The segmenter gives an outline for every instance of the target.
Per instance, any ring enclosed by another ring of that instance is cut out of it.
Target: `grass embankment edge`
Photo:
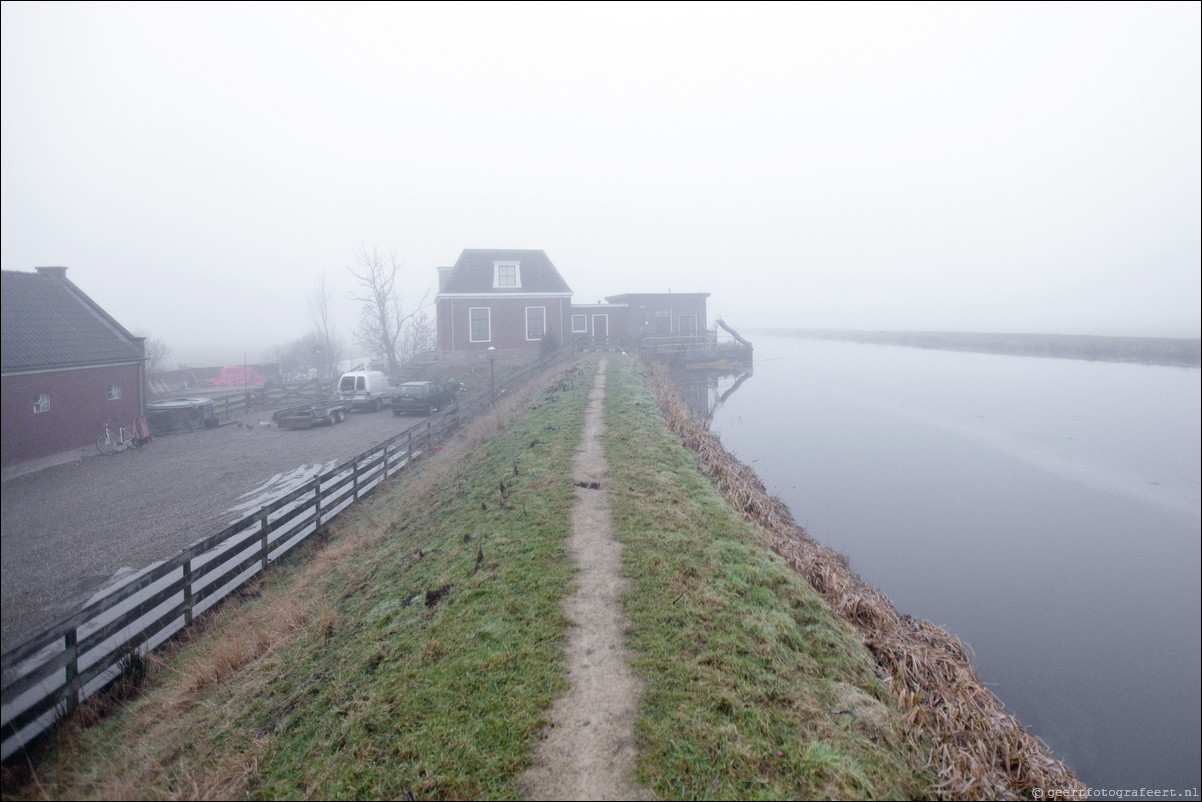
[[[893,706],[905,716],[912,739],[918,743],[938,777],[933,790],[943,799],[1019,799],[1060,794],[1084,796],[1086,788],[1040,739],[1004,710],[1002,703],[977,677],[967,648],[943,627],[898,612],[889,598],[850,570],[846,557],[817,542],[795,521],[785,503],[769,495],[754,471],[724,450],[719,438],[694,419],[664,365],[648,362],[644,364],[647,383],[669,427],[689,451],[696,454],[704,470],[729,505],[768,534],[772,547],[846,621],[875,660],[877,673],[889,685]]]
[[[766,532],[740,517],[719,495],[697,460],[667,427],[635,359],[615,359],[610,367],[605,446],[615,530],[624,547],[625,574],[633,584],[625,597],[635,669],[647,679],[639,730],[641,779],[663,798],[917,798],[929,796],[931,777],[920,768],[926,759],[907,734],[906,722],[886,703],[889,691],[875,673],[873,660],[848,627],[785,561],[772,552]]]
[[[546,706],[565,685],[559,649],[568,625],[559,608],[574,571],[563,545],[574,489],[565,470],[579,441],[587,392],[581,367],[574,366],[521,388],[334,522],[306,559],[267,573],[258,588],[209,615],[172,649],[146,657],[147,675],[135,698],[109,707],[99,698],[59,727],[23,771],[5,769],[6,798],[513,798]]]

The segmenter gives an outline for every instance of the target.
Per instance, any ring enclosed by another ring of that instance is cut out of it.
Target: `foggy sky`
[[[405,263],[407,300],[415,302],[464,248],[544,249],[583,303],[626,292],[710,291],[710,311],[734,325],[1200,336],[1200,4],[543,4],[4,4],[2,21],[2,265],[7,271],[66,264],[70,278],[125,325],[158,336],[173,349],[171,360],[205,365],[259,358],[310,329],[305,301],[323,270],[337,291],[337,320],[349,343],[356,316],[347,269],[362,244],[392,251]]]

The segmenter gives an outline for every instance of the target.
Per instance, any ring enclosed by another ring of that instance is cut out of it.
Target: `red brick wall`
[[[438,349],[445,354],[487,350],[491,346],[499,350],[524,349],[538,349],[541,342],[526,340],[526,307],[543,307],[545,311],[545,330],[556,337],[562,345],[570,342],[570,297],[526,298],[511,298],[439,298],[437,308]],[[491,339],[486,342],[470,342],[470,309],[488,306],[491,310]]]
[[[3,376],[0,388],[0,421],[2,425],[2,464],[7,465],[95,445],[107,422],[114,426],[130,426],[141,412],[140,401],[141,392],[139,364],[125,365]],[[34,405],[41,393],[51,396],[49,412],[34,413]],[[109,400],[110,387],[115,384],[121,387],[121,399]]]

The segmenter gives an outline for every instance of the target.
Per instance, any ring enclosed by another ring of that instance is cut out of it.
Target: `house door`
[[[603,347],[608,346],[608,315],[604,314],[595,314],[593,317],[593,341],[594,347]]]

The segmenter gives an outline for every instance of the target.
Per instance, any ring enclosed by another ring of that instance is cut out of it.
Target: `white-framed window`
[[[117,384],[112,384],[109,391],[108,398],[110,401],[121,400],[121,386]]]
[[[520,262],[499,262],[494,262],[494,288],[521,288]]]
[[[653,322],[655,333],[670,333],[672,330],[672,317],[670,309],[658,309],[654,311]]]
[[[541,340],[545,333],[545,307],[526,307],[526,338],[528,341],[535,340]]]
[[[697,315],[691,315],[681,314],[678,318],[679,333],[695,333],[697,330]]]
[[[491,341],[491,323],[490,308],[486,307],[473,307],[469,309],[470,325],[470,342],[487,342]]]
[[[46,393],[47,394],[40,394],[34,402],[33,406],[33,410],[35,414],[49,411],[51,406],[51,401],[50,394]]]
[[[573,314],[571,317],[572,333],[578,334],[581,333],[587,333],[587,315],[583,314]]]

